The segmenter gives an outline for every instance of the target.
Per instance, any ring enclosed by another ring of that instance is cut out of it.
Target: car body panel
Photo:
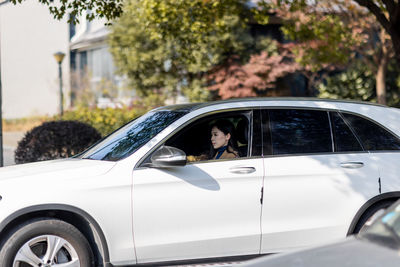
[[[112,168],[119,163],[112,162],[75,159],[66,159],[7,167],[2,169],[0,194],[3,198],[0,202],[0,221],[4,220],[9,216],[22,210],[27,210],[31,207],[42,205],[64,205],[79,208],[94,218],[103,231],[107,244],[118,244],[109,247],[110,258],[118,262],[133,264],[135,260],[132,232],[131,214],[132,208],[130,203],[132,186],[131,169],[123,176],[121,168]],[[114,228],[116,220],[118,220],[118,227]]]
[[[352,219],[363,204],[378,193],[378,184],[379,170],[371,162],[368,153],[342,154],[330,154],[321,155],[311,155],[268,157],[264,159],[265,170],[263,212],[262,227],[263,236],[261,253],[280,252],[299,247],[310,246],[323,242],[342,238],[346,235]],[[343,168],[340,164],[346,162],[363,162],[364,166],[360,168]]]
[[[64,177],[80,176],[81,174],[78,170],[82,169],[94,176],[103,174],[112,168],[116,164],[111,162],[99,162],[87,160],[74,159],[72,158],[70,159],[64,159],[45,161],[24,164],[5,167],[0,169],[0,181],[3,181],[9,179],[27,176],[34,177],[43,177],[47,176],[50,177],[59,176],[58,172],[62,171]]]
[[[385,193],[395,191],[399,191],[400,185],[400,164],[399,166],[400,158],[400,153],[390,151],[392,152],[381,152],[371,153],[372,160],[376,166],[379,166],[381,183],[381,193]]]
[[[260,201],[263,172],[262,159],[238,159],[233,161],[213,161],[204,163],[190,164],[181,168],[162,169],[150,168],[136,169],[133,174],[134,186],[133,194],[134,210],[133,221],[136,249],[139,263],[212,257],[221,257],[235,255],[259,254],[261,205]],[[254,172],[248,173],[232,173],[233,168],[249,168],[254,168]]]

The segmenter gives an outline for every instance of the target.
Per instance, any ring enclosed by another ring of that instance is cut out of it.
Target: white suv
[[[139,264],[171,264],[229,259],[279,252],[337,239],[359,231],[376,214],[400,197],[400,110],[372,104],[312,99],[269,99],[255,98],[206,103],[180,105],[158,108],[131,122],[75,158],[43,162],[0,168],[0,266],[123,266]],[[234,126],[237,139],[238,157],[226,159],[215,159],[203,156],[210,148],[210,126],[219,119],[229,120]]]

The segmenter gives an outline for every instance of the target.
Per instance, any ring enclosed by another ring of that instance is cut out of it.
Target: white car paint
[[[346,235],[352,220],[361,206],[378,193],[378,185],[379,171],[377,167],[372,165],[368,153],[361,153],[357,154],[335,154],[300,156],[285,156],[265,158],[265,164],[264,197],[262,225],[263,229],[262,253],[281,252],[300,247],[310,246],[320,243],[342,238]],[[347,162],[363,162],[364,166],[360,168],[344,168],[340,165]]]
[[[258,254],[260,241],[260,219],[261,213],[260,192],[263,176],[262,159],[242,159],[233,161],[213,161],[204,163],[190,164],[182,168],[164,169],[146,168],[135,170],[133,175],[134,183],[134,232],[137,256],[140,263],[159,261],[177,260],[238,255]],[[254,172],[248,173],[237,173],[241,169],[254,168]]]
[[[131,169],[126,170],[125,176],[121,174],[121,169],[112,168],[119,163],[112,162],[76,159],[48,161],[0,168],[0,194],[3,198],[0,202],[0,221],[4,220],[10,215],[20,210],[38,205],[65,205],[77,208],[86,212],[97,221],[104,233],[106,239],[109,244],[118,244],[109,247],[110,257],[117,259],[115,264],[131,264],[136,262],[133,247],[131,193],[132,186]]]

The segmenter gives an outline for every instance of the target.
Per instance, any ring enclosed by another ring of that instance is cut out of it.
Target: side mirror
[[[187,161],[186,155],[185,152],[177,148],[169,146],[163,146],[157,150],[151,157],[151,160],[152,166],[157,167],[165,168],[166,167],[185,166]]]

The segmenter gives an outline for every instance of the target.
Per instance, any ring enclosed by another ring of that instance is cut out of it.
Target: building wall
[[[71,89],[73,97],[72,104],[75,105],[80,101],[79,96],[83,90],[88,90],[94,97],[87,103],[89,106],[108,107],[113,107],[131,104],[133,92],[129,91],[123,89],[124,78],[115,74],[115,68],[112,56],[109,50],[107,40],[109,32],[109,28],[105,26],[106,20],[102,19],[96,19],[90,22],[85,20],[83,16],[80,24],[70,28],[70,37],[71,35],[70,50],[71,65],[70,67],[72,75],[71,84]]]
[[[17,118],[38,115],[53,115],[59,112],[59,95],[58,65],[53,56],[55,52],[60,51],[66,54],[62,64],[64,91],[64,107],[69,106],[69,25],[64,21],[56,21],[48,10],[47,6],[39,4],[37,0],[29,0],[15,6],[9,3],[0,6],[0,37],[2,92],[3,118]]]

